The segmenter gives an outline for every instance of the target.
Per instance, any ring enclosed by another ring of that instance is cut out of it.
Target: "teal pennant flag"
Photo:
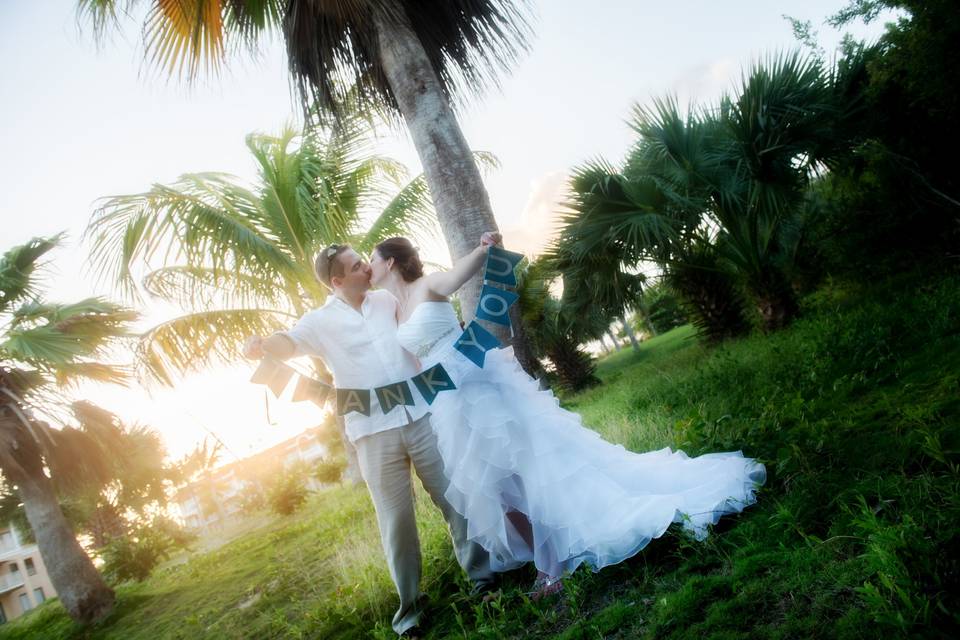
[[[499,340],[492,334],[475,321],[472,321],[466,328],[463,333],[454,344],[455,348],[462,353],[479,367],[483,368],[486,352],[492,349],[501,346]]]
[[[489,321],[510,327],[509,307],[520,298],[516,293],[495,287],[485,283],[482,288],[476,314],[476,318]]]
[[[442,365],[438,364],[412,378],[413,383],[418,389],[428,404],[432,404],[438,394],[442,391],[447,390],[451,390],[456,388],[451,378]]]
[[[403,381],[376,388],[375,392],[381,408],[385,415],[395,407],[402,405],[413,406],[415,403],[411,389],[406,381]]]
[[[337,388],[337,410],[339,416],[343,416],[352,411],[355,411],[369,417],[371,412],[370,389],[353,389]]]
[[[510,286],[516,286],[517,282],[514,271],[518,263],[524,258],[523,254],[507,251],[499,247],[491,246],[489,250],[486,263],[484,279]]]
[[[299,402],[309,400],[320,406],[324,406],[326,400],[332,389],[331,386],[323,382],[301,375],[300,375],[293,393],[292,402]]]
[[[293,375],[294,371],[291,367],[279,361],[272,358],[264,358],[252,376],[250,381],[256,384],[263,384],[269,387],[275,396],[279,397]]]

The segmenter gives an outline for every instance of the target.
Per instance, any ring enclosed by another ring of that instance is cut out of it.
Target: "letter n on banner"
[[[442,365],[438,364],[412,378],[412,380],[428,404],[432,404],[439,392],[446,390],[451,390],[456,388],[451,378]]]
[[[479,367],[483,367],[486,352],[501,345],[499,340],[475,321],[472,321],[466,328],[458,340],[454,343],[454,347],[462,353]]]
[[[339,416],[343,416],[352,411],[358,412],[366,416],[370,415],[371,406],[370,401],[370,389],[347,389],[337,388],[337,408]]]
[[[524,258],[523,254],[507,251],[501,248],[495,246],[491,246],[488,253],[484,275],[484,279],[510,286],[516,286],[517,282],[515,277],[514,270],[518,263]]]
[[[476,317],[482,320],[486,320],[510,327],[509,307],[519,299],[518,295],[510,291],[484,284],[481,291]]]
[[[376,388],[375,392],[382,411],[385,414],[392,410],[395,406],[404,405],[412,406],[415,404],[412,392],[406,381],[403,381]]]

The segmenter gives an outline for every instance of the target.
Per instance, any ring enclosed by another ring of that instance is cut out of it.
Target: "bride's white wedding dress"
[[[400,344],[419,357],[424,368],[441,362],[458,389],[441,392],[433,402],[431,420],[450,485],[445,497],[468,520],[468,536],[490,551],[492,568],[501,572],[533,560],[539,570],[555,577],[586,562],[596,570],[634,555],[676,521],[701,540],[722,515],[737,512],[755,501],[755,489],[766,480],[764,466],[739,452],[706,454],[695,458],[669,448],[638,454],[610,443],[581,424],[580,416],[561,408],[552,393],[543,389],[519,367],[511,348],[490,350],[482,369],[452,347],[462,331],[452,306],[445,301],[420,303],[399,329]],[[528,526],[512,510],[527,515]]]

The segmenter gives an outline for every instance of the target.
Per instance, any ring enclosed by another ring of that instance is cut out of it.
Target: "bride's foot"
[[[546,597],[558,594],[563,588],[562,577],[552,577],[540,571],[537,578],[532,586],[532,590],[529,594],[532,600],[536,601]]]

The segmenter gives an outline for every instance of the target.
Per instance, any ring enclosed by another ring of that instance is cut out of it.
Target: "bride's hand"
[[[488,247],[494,245],[498,245],[502,244],[502,236],[500,233],[487,231],[481,235],[480,244],[483,247]]]

